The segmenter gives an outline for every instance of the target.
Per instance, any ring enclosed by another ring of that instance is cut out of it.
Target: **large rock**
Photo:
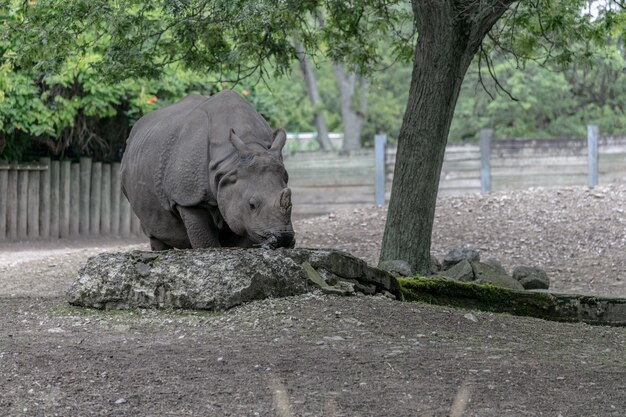
[[[526,289],[548,289],[550,282],[548,277],[546,273],[543,269],[536,267],[520,266],[515,268],[513,272],[513,278],[520,282],[521,285]]]
[[[451,267],[464,260],[466,260],[469,262],[475,262],[480,260],[479,252],[477,250],[469,248],[458,248],[452,250],[445,255],[443,262],[442,268],[444,271],[450,269]]]
[[[271,297],[281,297],[300,294],[319,288],[329,293],[350,294],[360,289],[369,294],[392,294],[397,297],[400,293],[397,281],[391,274],[369,266],[363,261],[344,252],[310,249],[282,249],[273,251],[265,249],[215,249],[178,250],[155,252],[106,253],[90,258],[82,268],[67,294],[69,304],[104,309],[145,308],[177,308],[223,310],[249,301]],[[333,277],[335,286],[328,284],[328,277]]]
[[[462,260],[447,270],[439,273],[439,275],[456,280],[465,282],[474,280],[474,274],[472,266],[468,260]]]
[[[472,262],[471,264],[474,274],[475,282],[480,283],[487,283],[496,286],[516,290],[523,290],[524,288],[517,280],[502,272],[499,267],[480,262]]]

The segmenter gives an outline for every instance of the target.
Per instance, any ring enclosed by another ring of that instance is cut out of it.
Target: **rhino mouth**
[[[278,235],[271,234],[265,237],[259,245],[260,247],[268,249],[276,249],[281,247],[290,248],[294,248],[296,244],[293,231],[288,233],[283,233],[277,236]]]

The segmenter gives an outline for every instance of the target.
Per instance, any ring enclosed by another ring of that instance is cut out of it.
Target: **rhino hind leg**
[[[220,247],[219,230],[215,225],[211,216],[207,209],[200,207],[183,207],[179,206],[177,208],[186,230],[192,248],[199,248]]]

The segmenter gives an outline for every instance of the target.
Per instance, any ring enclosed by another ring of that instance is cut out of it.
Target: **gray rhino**
[[[226,246],[248,247],[257,245],[269,247],[293,247],[295,242],[291,219],[291,190],[287,187],[288,175],[283,165],[281,152],[286,140],[285,132],[281,129],[274,131],[247,101],[233,91],[223,91],[208,98],[200,95],[188,95],[179,102],[147,114],[135,124],[129,136],[121,165],[122,188],[150,241],[153,250],[164,250],[174,248],[200,248]]]

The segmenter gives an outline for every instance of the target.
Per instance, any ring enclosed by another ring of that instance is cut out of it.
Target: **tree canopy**
[[[546,89],[561,85],[558,104],[568,107],[567,76],[598,59],[594,52],[604,49],[607,39],[621,39],[626,15],[622,1],[554,0],[517,1],[513,0],[370,0],[358,1],[322,0],[192,0],[112,1],[108,0],[9,1],[1,10],[3,23],[0,34],[3,69],[28,71],[27,76],[54,89],[57,84],[69,89],[53,77],[85,64],[99,79],[115,82],[114,88],[122,88],[125,79],[163,77],[174,65],[235,84],[245,78],[260,86],[272,75],[288,74],[296,58],[292,39],[296,36],[313,59],[318,56],[343,64],[356,73],[367,75],[387,67],[386,60],[411,62],[407,102],[398,135],[398,155],[381,259],[405,259],[419,272],[428,271],[430,243],[439,176],[457,102],[466,73],[474,61],[476,77],[493,90],[519,95],[522,109],[548,100],[541,97],[531,100],[526,93],[529,82],[542,82]],[[557,114],[544,111],[540,118],[517,112],[517,117],[502,123],[512,131],[551,125]],[[621,113],[617,89],[604,88],[602,109]],[[559,76],[538,80],[539,67],[554,66],[563,69]],[[597,80],[576,75],[575,80],[587,79],[577,94],[583,98],[587,85],[596,95]],[[77,105],[74,99],[56,95],[52,105],[64,109]],[[484,107],[486,113],[507,103],[494,101],[474,102],[473,109]],[[93,115],[93,104],[80,100],[84,116]],[[508,78],[504,84],[499,81],[498,72]],[[607,66],[606,77],[617,77]],[[40,97],[46,106],[51,94]],[[47,110],[36,104],[33,113]],[[575,62],[577,70],[566,69]],[[101,88],[99,80],[91,88]],[[116,95],[115,91],[101,94]]]

